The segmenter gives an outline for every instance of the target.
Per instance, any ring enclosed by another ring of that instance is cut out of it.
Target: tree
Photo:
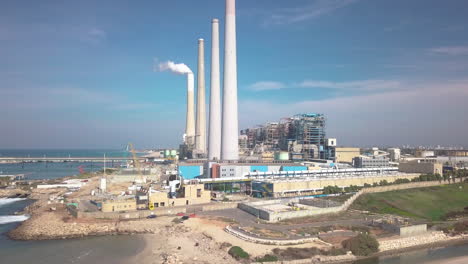
[[[378,252],[379,246],[379,244],[377,240],[372,236],[368,234],[359,233],[356,237],[354,237],[346,240],[342,242],[342,247],[350,251],[355,255],[360,256],[367,256],[374,253]]]

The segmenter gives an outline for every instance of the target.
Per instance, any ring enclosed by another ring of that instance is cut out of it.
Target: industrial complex
[[[159,230],[167,230],[171,227],[199,214],[224,223],[223,232],[251,243],[280,246],[318,242],[331,251],[336,250],[335,244],[326,242],[328,232],[338,230],[341,236],[356,236],[364,226],[368,233],[377,229],[379,235],[390,235],[381,230],[387,229],[401,237],[411,233],[426,234],[427,225],[400,219],[388,221],[361,209],[352,211],[354,219],[336,219],[328,214],[344,213],[363,194],[439,186],[444,181],[454,185],[455,176],[462,180],[464,174],[455,172],[465,170],[468,163],[468,151],[439,149],[342,146],[339,139],[327,133],[327,115],[316,108],[307,113],[294,113],[288,117],[278,117],[277,121],[265,120],[265,124],[247,128],[239,128],[237,90],[236,0],[226,0],[224,38],[224,73],[220,68],[220,19],[211,19],[212,41],[198,39],[198,69],[192,72],[187,66],[170,62],[159,68],[171,69],[187,78],[187,96],[185,130],[178,148],[147,151],[139,155],[129,143],[129,157],[111,158],[120,165],[107,167],[109,159],[91,158],[87,162],[104,162],[104,168],[101,172],[86,173],[54,181],[29,181],[18,175],[10,175],[4,180],[13,181],[15,185],[39,192],[43,210],[33,216],[33,220],[63,209],[63,214],[52,219],[66,230],[77,223],[97,220],[93,228],[106,227],[86,234],[101,234],[115,230],[127,230],[107,226],[111,221],[131,223],[166,216],[173,218]],[[0,158],[0,162],[75,162],[72,158]],[[205,46],[211,42],[211,54],[209,89],[209,105],[206,101],[206,87]],[[325,217],[323,221],[315,226],[309,226],[306,217]],[[324,229],[327,220],[338,224],[329,230]],[[196,239],[196,248],[210,239]],[[269,225],[286,220],[297,221],[282,225]],[[192,227],[204,234],[210,230]],[[77,234],[70,231],[72,238]]]

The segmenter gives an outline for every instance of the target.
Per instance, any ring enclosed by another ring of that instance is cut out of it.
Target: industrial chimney
[[[193,146],[195,142],[195,123],[194,102],[194,77],[193,73],[189,72],[188,74],[187,72],[187,113],[186,120],[185,143],[189,146]]]
[[[205,84],[205,77],[204,54],[204,40],[199,38],[198,43],[198,79],[197,102],[197,115],[196,124],[195,147],[196,151],[198,155],[203,156],[206,152],[206,107]]]
[[[211,66],[211,75],[209,121],[208,153],[209,160],[221,159],[221,116],[220,93],[220,69],[219,46],[219,23],[218,19],[212,19],[212,43]]]
[[[224,78],[223,97],[222,128],[222,139],[221,160],[239,160],[238,137],[238,116],[237,93],[237,69],[236,34],[236,19],[235,0],[226,0],[225,36]]]

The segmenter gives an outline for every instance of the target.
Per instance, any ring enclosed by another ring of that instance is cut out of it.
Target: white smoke
[[[185,64],[181,63],[177,64],[171,61],[169,61],[165,62],[159,63],[158,68],[159,71],[170,71],[176,74],[181,74],[181,75],[193,73],[191,69]]]

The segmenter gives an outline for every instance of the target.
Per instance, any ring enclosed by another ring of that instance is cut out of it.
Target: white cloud
[[[431,49],[430,48],[430,52],[437,54],[448,55],[454,56],[461,55],[468,55],[468,46],[447,46],[445,47],[439,47]]]
[[[276,90],[294,88],[320,88],[337,89],[356,90],[367,91],[390,90],[398,89],[401,87],[401,83],[397,81],[391,80],[361,80],[357,81],[337,82],[326,81],[316,80],[308,80],[297,83],[287,84],[281,82],[269,81],[263,81],[255,83],[249,86],[250,89],[255,91]]]
[[[360,0],[315,0],[306,6],[299,7],[293,8],[285,8],[274,11],[268,17],[265,21],[265,24],[290,24],[304,21],[316,18],[331,13],[336,10],[345,7]]]
[[[240,127],[244,128],[271,121],[276,121],[283,117],[301,113],[315,112],[324,113],[327,117],[327,135],[337,137],[340,145],[370,145],[387,144],[391,145],[412,144],[421,144],[462,145],[468,143],[468,135],[464,132],[468,130],[468,103],[468,79],[454,82],[438,83],[421,83],[417,85],[402,85],[401,89],[374,94],[366,94],[349,97],[332,98],[324,100],[306,100],[293,103],[277,103],[258,100],[240,101]]]
[[[377,90],[394,89],[399,88],[401,84],[397,81],[387,80],[365,80],[359,81],[339,82],[319,81],[309,80],[298,84],[298,87],[305,88],[322,88],[339,89],[362,90],[368,91]]]
[[[85,32],[85,33],[82,37],[82,41],[94,44],[97,44],[102,42],[106,40],[107,36],[107,33],[101,29],[94,27]]]
[[[262,82],[257,82],[249,86],[250,89],[255,91],[272,90],[277,90],[281,89],[286,88],[285,84],[281,83],[283,82],[267,81],[260,81]]]

